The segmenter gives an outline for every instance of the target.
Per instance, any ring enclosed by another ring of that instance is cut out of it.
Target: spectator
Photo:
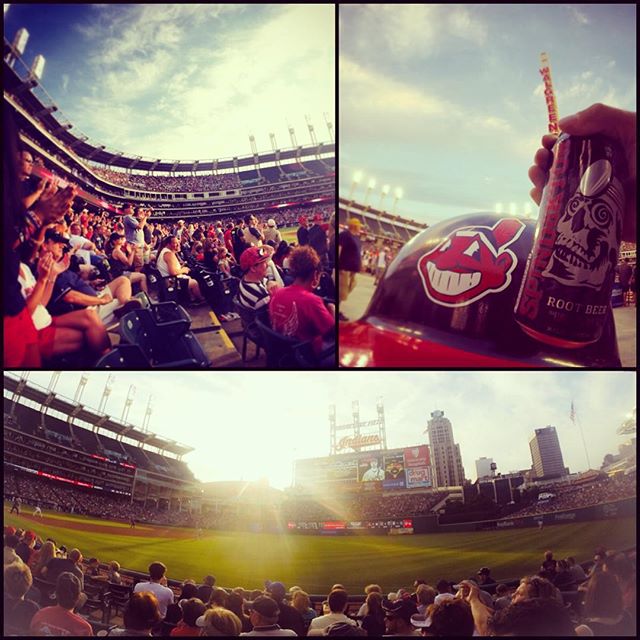
[[[201,292],[197,281],[189,276],[190,271],[189,267],[181,265],[176,253],[180,250],[180,242],[177,236],[169,236],[165,240],[161,249],[157,257],[157,267],[160,273],[163,278],[174,276],[186,280],[191,299],[194,304],[201,304],[205,302]]]
[[[553,584],[561,591],[576,591],[577,585],[573,575],[570,570],[569,563],[565,560],[559,560],[557,563],[557,570],[553,579]]]
[[[132,206],[127,203],[123,208],[125,235],[127,242],[132,245],[134,254],[132,265],[134,271],[139,271],[142,267],[144,263],[144,251],[145,249],[144,228],[150,215],[150,213],[141,206],[135,207],[135,217],[131,214]]]
[[[426,584],[419,584],[416,590],[416,601],[417,609],[419,614],[425,614],[428,607],[434,603],[437,593],[434,588]]]
[[[141,272],[137,272],[133,270],[133,265],[135,253],[135,246],[126,244],[125,236],[114,232],[110,236],[109,240],[111,248],[111,252],[112,276],[124,275],[129,279],[132,285],[139,284],[141,291],[148,293],[147,278],[145,274]]]
[[[316,610],[312,608],[310,599],[307,593],[298,588],[297,588],[293,594],[292,599],[292,607],[302,615],[305,627],[305,632],[308,628],[312,620],[317,617]]]
[[[325,636],[348,637],[364,637],[368,635],[364,629],[344,622],[335,622],[324,629],[323,634]]]
[[[215,576],[211,575],[206,575],[203,579],[203,583],[198,586],[197,593],[197,597],[206,603],[209,602],[212,592],[216,582]]]
[[[120,564],[116,561],[111,561],[109,564],[109,568],[107,576],[108,582],[113,584],[122,585],[122,578],[120,574]]]
[[[22,559],[16,553],[16,549],[20,541],[20,539],[14,534],[5,534],[4,539],[4,566],[17,562],[22,563]]]
[[[208,607],[220,607],[227,608],[227,601],[228,595],[225,589],[216,587],[212,589],[211,595],[208,602]]]
[[[610,572],[602,571],[592,575],[588,584],[584,602],[583,617],[583,624],[576,629],[578,635],[588,635],[589,630],[596,636],[623,636],[635,634],[634,624],[628,612],[623,609],[622,593],[615,577]]]
[[[308,222],[306,216],[300,216],[299,221],[299,227],[296,233],[297,238],[298,242],[298,246],[304,246],[309,244],[309,237]]]
[[[92,636],[93,632],[90,624],[84,618],[72,612],[79,603],[82,592],[81,583],[77,576],[69,572],[63,572],[57,577],[55,593],[57,604],[40,610],[33,616],[29,631],[35,635],[66,636]]]
[[[637,598],[636,585],[636,574],[634,565],[628,557],[623,553],[616,553],[607,558],[604,569],[607,572],[615,576],[622,594],[623,607],[632,617],[635,622],[636,615],[636,602]]]
[[[576,563],[575,558],[569,556],[566,560],[569,566],[569,569],[576,583],[579,584],[587,579],[587,576],[584,570],[580,564]]]
[[[490,622],[491,635],[500,636],[533,637],[567,637],[576,635],[568,610],[555,600],[547,598],[533,598],[522,600],[496,612]]]
[[[308,243],[317,253],[323,266],[327,264],[328,239],[327,234],[322,223],[323,222],[323,218],[321,214],[316,214],[314,217],[314,224],[310,227],[308,235],[309,242]]]
[[[382,596],[380,592],[376,591],[370,591],[367,596],[365,604],[367,612],[361,622],[362,629],[366,631],[368,636],[380,636],[384,635],[386,629],[385,620],[385,612],[382,607]]]
[[[278,290],[273,294],[269,306],[272,328],[287,336],[296,338],[301,341],[313,341],[314,351],[318,354],[323,350],[323,338],[334,339],[333,331],[335,324],[335,305],[329,304],[325,305],[322,299],[313,292],[319,283],[321,272],[320,261],[316,252],[310,247],[299,247],[294,250],[291,256],[291,270],[295,279],[292,285]]]
[[[547,573],[552,580],[555,575],[557,562],[553,557],[553,553],[550,551],[546,551],[544,555],[544,561],[542,562],[541,569]]]
[[[287,603],[285,599],[286,591],[285,586],[280,582],[269,582],[267,590],[269,596],[277,603],[280,612],[277,621],[279,626],[283,629],[289,629],[294,631],[296,635],[301,636],[305,635],[305,626],[303,616],[297,610]]]
[[[134,588],[134,593],[147,592],[152,592],[157,599],[161,619],[165,617],[169,605],[173,603],[174,599],[174,595],[172,590],[166,586],[167,582],[166,575],[166,566],[160,562],[154,562],[149,565],[149,574],[150,578],[148,582],[140,582]]]
[[[20,561],[4,566],[4,635],[28,635],[31,620],[40,607],[35,601],[24,598],[32,584],[32,574],[28,567]]]
[[[294,637],[298,635],[294,630],[281,628],[278,622],[280,614],[280,609],[278,603],[272,598],[268,596],[260,596],[253,601],[250,619],[253,626],[253,631],[242,633],[241,636],[285,636]]]
[[[245,226],[243,231],[244,241],[246,246],[261,246],[264,241],[264,235],[259,231],[257,218],[253,215],[249,214],[244,217]]]
[[[438,604],[444,600],[453,599],[454,595],[451,591],[451,583],[446,580],[442,579],[437,583],[436,588],[438,593],[434,599],[434,603]]]
[[[42,577],[47,581],[54,584],[62,573],[70,572],[78,578],[83,589],[84,581],[84,574],[81,567],[82,559],[82,554],[77,548],[73,548],[68,554],[66,558],[53,557],[41,571]]]
[[[379,593],[382,597],[382,590],[380,586],[376,584],[370,584],[365,587],[364,592],[366,596],[373,592]],[[361,606],[357,613],[357,617],[362,618],[367,615],[368,611],[367,603],[365,598],[365,602]]]
[[[216,607],[208,610],[196,620],[196,626],[201,629],[201,636],[221,636],[234,637],[240,635],[242,626],[241,622],[233,612],[221,607]]]
[[[562,603],[562,597],[556,587],[547,579],[537,576],[522,577],[519,585],[516,590],[512,599],[512,603],[516,603],[525,600],[533,598],[547,598],[556,600]]]
[[[238,297],[238,304],[247,312],[255,315],[268,308],[272,293],[278,287],[273,283],[268,283],[266,279],[267,263],[271,257],[272,250],[268,247],[252,247],[245,250],[240,258],[240,266],[244,274],[239,284]]]
[[[311,621],[308,635],[321,635],[323,629],[336,622],[345,622],[349,624],[355,625],[356,623],[345,615],[348,605],[348,596],[347,592],[341,589],[333,589],[328,596],[328,606],[331,613],[317,617]]]
[[[242,632],[247,632],[253,629],[249,616],[244,611],[244,599],[242,595],[233,592],[228,595],[226,602],[226,608],[236,614],[242,625]]]
[[[496,582],[493,578],[490,573],[490,569],[486,567],[482,567],[477,574],[477,582],[480,587],[487,584],[493,584]]]
[[[505,584],[501,583],[496,586],[496,597],[494,601],[493,608],[497,611],[505,608],[511,604],[512,600],[510,587]]]
[[[361,226],[360,220],[356,218],[351,218],[348,222],[348,229],[341,232],[338,237],[339,252],[338,256],[339,260],[339,290],[340,302],[345,302],[356,285],[356,275],[362,270],[361,255],[361,246],[359,238]],[[340,319],[346,319],[343,315]]]
[[[16,553],[24,563],[28,565],[31,557],[35,552],[34,549],[36,541],[36,535],[31,531],[26,531],[22,538],[16,547]]]
[[[32,565],[30,565],[33,577],[41,578],[43,577],[42,572],[49,562],[51,560],[56,557],[56,551],[55,544],[51,541],[46,541],[38,552],[32,556]]]
[[[169,636],[200,636],[200,629],[196,624],[199,617],[204,615],[206,611],[206,607],[202,600],[196,597],[181,601],[182,619],[171,632]]]
[[[410,598],[397,599],[393,602],[383,601],[382,606],[385,613],[386,635],[393,636],[412,636],[421,635],[419,631],[412,625],[411,618],[417,614],[416,604]]]
[[[153,593],[146,591],[132,594],[123,612],[123,620],[124,628],[119,628],[111,629],[108,634],[110,636],[151,636],[153,628],[158,626],[163,617],[160,613],[159,601]]]
[[[277,228],[276,222],[273,218],[267,219],[267,227],[263,233],[265,243],[273,243],[271,246],[278,247],[282,241],[282,238],[280,232]]]

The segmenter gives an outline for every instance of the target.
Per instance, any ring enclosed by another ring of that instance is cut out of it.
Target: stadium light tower
[[[348,200],[353,203],[353,196],[356,190],[362,179],[363,175],[362,171],[357,170],[353,175]]]
[[[126,400],[123,408],[123,412],[121,417],[121,421],[124,425],[128,417],[129,411],[133,401],[135,394],[136,389],[134,385],[130,385]]]
[[[503,205],[501,202],[497,202],[499,203],[496,203],[494,209],[495,209],[495,213],[500,214],[504,213],[503,212]]]
[[[290,137],[292,145],[295,148],[299,146],[297,140],[294,128],[290,125],[288,123],[288,130]]]
[[[636,433],[636,408],[634,407],[633,411],[627,415],[625,420],[618,428],[616,433],[619,435],[628,435]]]
[[[329,135],[330,142],[332,143],[334,142],[333,125],[331,121],[329,119],[329,114],[325,112],[323,114],[328,131]]]
[[[515,216],[516,214],[516,205],[514,202],[510,202],[509,205],[509,215],[511,216]]]
[[[394,198],[392,210],[392,214],[395,215],[398,201],[402,198],[404,194],[402,188],[398,187],[397,189],[396,187],[394,194]]]
[[[18,57],[21,57],[25,50],[29,37],[29,33],[26,28],[20,28],[17,32],[12,43],[9,45],[9,49],[5,56],[5,60],[10,67],[13,68]],[[5,14],[9,5],[5,5]]]
[[[74,396],[74,402],[80,404],[81,399],[85,388],[89,378],[87,373],[83,372],[81,375],[76,392]]]
[[[381,212],[383,203],[390,190],[390,186],[388,184],[383,186],[381,191],[381,195],[378,208]]]
[[[531,216],[531,203],[529,202],[525,202],[523,208],[524,217],[528,220]]]
[[[376,181],[375,178],[370,178],[368,182],[367,188],[363,204],[366,206],[368,203],[369,197],[376,185]]]
[[[154,396],[150,395],[148,401],[147,407],[145,413],[142,426],[142,430],[145,434],[149,432],[149,424],[151,416],[153,411],[152,402]]]
[[[313,125],[310,120],[309,116],[305,115],[305,119],[310,135],[312,143],[315,147],[318,144]]]
[[[105,413],[106,403],[110,394],[111,394],[113,382],[116,380],[113,374],[109,374],[103,392],[98,409],[98,413]]]

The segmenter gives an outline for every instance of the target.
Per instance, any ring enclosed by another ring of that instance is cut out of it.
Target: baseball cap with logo
[[[246,272],[252,267],[261,262],[267,261],[271,256],[271,252],[264,246],[257,247],[253,246],[245,250],[240,257],[240,266],[243,271]]]

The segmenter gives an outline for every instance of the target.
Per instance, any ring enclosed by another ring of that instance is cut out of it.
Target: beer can
[[[621,236],[624,206],[624,160],[618,145],[603,135],[580,137],[562,133],[553,147],[553,162],[548,181],[543,192],[537,229],[515,306],[515,319],[526,334],[541,342],[563,348],[578,348],[595,342],[600,338],[609,309]]]

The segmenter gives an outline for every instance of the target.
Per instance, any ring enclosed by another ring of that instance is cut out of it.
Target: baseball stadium
[[[79,612],[97,633],[122,625],[122,613],[136,585],[146,581],[151,563],[161,561],[166,567],[166,583],[178,600],[189,580],[199,584],[204,576],[215,575],[215,594],[242,594],[247,608],[271,583],[304,589],[317,616],[336,582],[349,594],[346,612],[358,622],[366,584],[381,584],[389,606],[423,584],[434,585],[444,578],[452,585],[471,575],[491,597],[518,586],[521,576],[535,573],[548,549],[566,570],[564,558],[574,558],[588,577],[614,561],[635,565],[636,446],[632,443],[617,456],[606,456],[602,469],[566,476],[566,470],[536,478],[536,455],[532,469],[497,475],[494,463],[474,483],[465,479],[459,449],[444,411],[433,411],[427,427],[428,443],[421,436],[401,448],[388,448],[384,405],[379,401],[374,419],[362,420],[358,402],[353,403],[353,422],[340,424],[333,405],[329,412],[330,456],[296,459],[290,488],[278,490],[261,481],[198,482],[185,459],[196,449],[149,431],[149,411],[140,426],[128,421],[129,396],[121,420],[104,413],[110,380],[98,408],[80,402],[87,379],[83,374],[74,400],[55,391],[60,372],[53,372],[48,389],[29,380],[28,374],[4,375],[4,486],[5,568],[8,548],[21,536],[30,552],[36,554],[51,540],[58,557],[68,557],[78,549],[87,600]],[[577,619],[582,615],[583,592],[575,581],[558,586],[558,596]],[[48,579],[34,575],[33,582],[45,607],[56,587]],[[635,436],[635,415],[619,428],[618,434]],[[156,635],[168,635],[176,623],[166,620]],[[111,585],[112,561],[117,561],[119,585]],[[282,602],[292,600],[295,589],[281,596]]]
[[[18,160],[15,177],[4,172],[4,191],[22,193],[21,203],[9,208],[17,212],[12,251],[19,253],[23,277],[27,268],[36,276],[38,260],[58,242],[62,250],[59,266],[69,257],[69,267],[55,282],[50,299],[44,306],[52,317],[50,346],[33,366],[109,368],[319,368],[335,362],[329,338],[322,342],[334,306],[333,249],[329,251],[335,202],[335,141],[330,115],[324,111],[322,124],[305,115],[304,129],[287,124],[287,139],[268,133],[270,147],[267,151],[247,123],[247,138],[238,141],[234,156],[183,158],[154,157],[113,149],[109,139],[95,139],[83,133],[78,117],[91,118],[86,111],[69,120],[44,85],[45,67],[60,68],[64,53],[49,61],[37,52],[40,43],[23,26],[4,37],[4,134]],[[255,314],[254,301],[241,285],[244,275],[265,263],[267,268],[266,282],[285,288],[294,283],[297,272],[288,264],[293,250],[305,245],[319,255],[306,255],[316,273],[309,290],[323,299],[322,326],[317,336],[286,333],[284,327],[272,326],[268,313]],[[101,334],[98,342],[92,340],[76,312],[95,309],[101,323],[92,330]],[[71,347],[52,333],[61,323],[74,334]],[[5,5],[5,20],[28,15],[25,7]],[[71,10],[51,7],[51,19],[57,19]],[[71,71],[63,68],[66,88],[57,92],[63,100]],[[240,265],[240,255],[253,246],[257,249]],[[144,110],[135,114],[142,126],[149,114]],[[91,296],[94,306],[76,296],[78,292]],[[26,209],[31,221],[25,221],[22,209]],[[284,119],[284,114],[274,114],[274,120]],[[8,328],[16,338],[21,332]],[[80,341],[89,349],[76,348]],[[224,121],[215,124],[224,131]]]

